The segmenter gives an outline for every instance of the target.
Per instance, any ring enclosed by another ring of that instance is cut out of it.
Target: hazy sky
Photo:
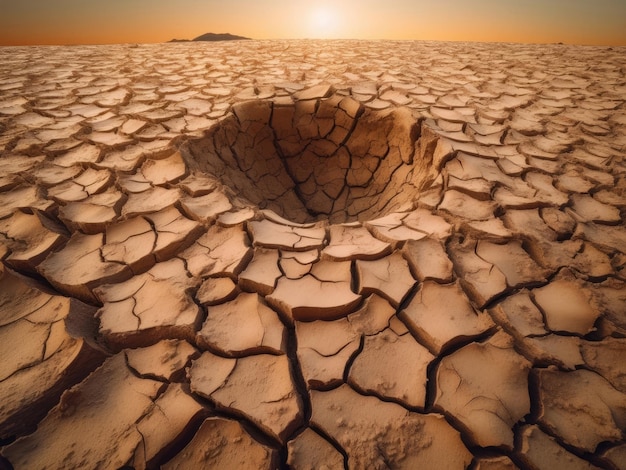
[[[419,39],[524,42],[558,42],[584,44],[626,45],[626,0],[91,0],[0,0],[0,45],[35,44],[86,44],[142,42],[163,42],[173,38],[190,39],[206,32],[228,32],[260,39],[285,38]]]

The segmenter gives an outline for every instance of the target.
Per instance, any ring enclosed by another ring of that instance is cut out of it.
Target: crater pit
[[[287,104],[271,101],[251,101],[235,105],[231,114],[208,130],[202,138],[186,142],[181,150],[190,167],[215,176],[238,196],[263,209],[270,209],[291,221],[301,223],[322,220],[338,223],[372,219],[412,204],[419,192],[430,186],[439,173],[441,164],[446,152],[437,135],[407,108],[372,110],[353,99],[334,94],[328,97],[300,100]]]

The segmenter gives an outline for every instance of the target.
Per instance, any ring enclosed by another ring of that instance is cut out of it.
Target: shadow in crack
[[[333,223],[372,219],[412,204],[419,192],[429,187],[438,175],[446,150],[438,144],[440,139],[407,108],[398,108],[382,111],[370,110],[351,98],[334,95],[328,98],[298,101],[286,105],[270,101],[250,101],[233,106],[233,113],[209,129],[202,138],[186,142],[180,150],[191,169],[213,175],[238,196],[263,209],[271,209],[289,220],[300,223],[326,219]]]

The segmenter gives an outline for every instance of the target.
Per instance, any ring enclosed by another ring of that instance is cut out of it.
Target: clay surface
[[[0,469],[51,468],[322,468],[493,469],[624,468],[626,416],[626,49],[588,46],[375,41],[247,41],[238,42],[0,48]]]

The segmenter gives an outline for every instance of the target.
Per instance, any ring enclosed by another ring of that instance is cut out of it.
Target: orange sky
[[[626,45],[626,1],[622,0],[336,0],[44,0],[0,0],[0,45],[45,44],[82,44],[163,42],[173,38],[192,38],[206,32],[228,32],[258,39],[290,38],[422,39],[521,42],[559,42],[581,44]]]

